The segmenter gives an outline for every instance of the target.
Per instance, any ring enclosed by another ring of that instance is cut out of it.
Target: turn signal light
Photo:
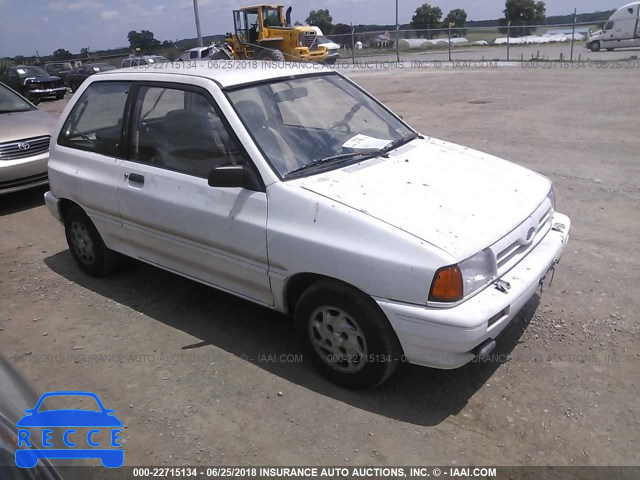
[[[455,302],[463,299],[463,287],[462,274],[458,264],[441,268],[437,271],[431,286],[429,297],[429,301],[440,302]]]

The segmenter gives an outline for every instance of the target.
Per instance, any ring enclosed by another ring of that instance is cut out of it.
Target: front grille
[[[312,31],[306,31],[308,32],[303,32],[301,35],[301,40],[304,47],[308,47],[312,50],[316,50],[318,49],[317,38],[316,32]]]
[[[59,88],[63,86],[64,85],[62,81],[50,81],[48,82],[31,82],[28,86],[32,89],[44,89]]]
[[[545,200],[536,210],[532,215],[534,222],[532,237],[527,240],[526,236],[530,227],[530,223],[525,222],[493,246],[492,249],[496,255],[497,268],[499,277],[507,271],[523,258],[546,235],[551,227],[551,222],[553,211],[549,201]]]
[[[0,144],[0,161],[14,160],[33,156],[47,152],[49,148],[50,136],[41,136],[43,137],[38,137],[20,140],[13,142]]]

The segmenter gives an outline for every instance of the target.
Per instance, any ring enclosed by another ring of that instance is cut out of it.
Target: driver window
[[[207,178],[211,170],[221,165],[245,163],[236,142],[230,135],[211,102],[205,94],[179,88],[168,88],[144,86],[139,90],[134,109],[129,157],[131,160],[149,164],[162,168],[200,177]]]

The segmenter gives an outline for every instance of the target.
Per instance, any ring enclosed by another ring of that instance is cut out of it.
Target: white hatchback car
[[[549,179],[513,163],[453,144],[420,135],[371,96],[339,73],[318,67],[262,66],[251,68],[230,61],[228,69],[212,69],[204,62],[185,70],[178,62],[147,69],[116,70],[88,78],[66,108],[53,135],[49,165],[50,191],[44,196],[51,213],[64,224],[70,251],[81,268],[90,275],[104,276],[113,270],[121,253],[296,317],[295,322],[309,359],[332,381],[355,388],[374,386],[386,380],[401,361],[439,368],[455,368],[492,352],[498,335],[536,291],[542,279],[558,262],[569,236],[570,218],[555,211],[554,189]]]

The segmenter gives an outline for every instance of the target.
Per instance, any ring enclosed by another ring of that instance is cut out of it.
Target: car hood
[[[520,224],[544,201],[551,187],[551,182],[541,175],[512,163],[474,150],[434,139],[419,139],[391,152],[389,158],[379,157],[340,169],[307,177],[296,181],[301,187],[365,213],[434,245],[447,252],[459,261],[493,244]]]
[[[41,136],[50,135],[53,128],[56,122],[56,117],[36,109],[24,112],[4,113],[0,114],[0,143],[15,141],[30,138]]]

